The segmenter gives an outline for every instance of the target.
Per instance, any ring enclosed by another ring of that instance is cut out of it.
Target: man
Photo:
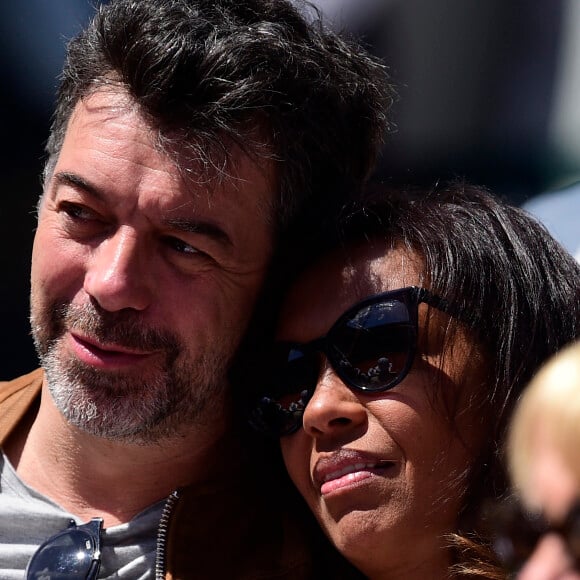
[[[320,211],[330,211],[367,178],[382,134],[387,90],[382,67],[355,48],[300,16],[285,0],[114,0],[100,9],[87,29],[69,44],[52,130],[33,252],[31,282],[31,325],[42,369],[3,385],[0,390],[1,489],[0,494],[0,578],[42,577],[197,578],[298,578],[315,576],[319,542],[263,465],[256,478],[260,458],[241,445],[235,426],[240,419],[228,386],[227,371],[248,325],[269,269],[276,241],[313,222]]]

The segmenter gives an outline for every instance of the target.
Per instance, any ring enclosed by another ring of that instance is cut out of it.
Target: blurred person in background
[[[543,366],[526,389],[515,411],[510,431],[507,450],[510,472],[518,503],[506,508],[511,509],[510,520],[506,520],[501,528],[504,533],[498,537],[498,546],[507,566],[518,573],[518,579],[525,580],[580,579],[580,342],[575,342],[558,353]]]

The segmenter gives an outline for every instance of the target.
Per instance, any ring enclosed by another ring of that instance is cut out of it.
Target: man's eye
[[[96,219],[96,214],[85,206],[80,205],[75,203],[63,202],[60,206],[60,211],[67,215],[70,218],[74,220],[84,220],[84,221]]]
[[[178,238],[168,237],[165,240],[166,244],[174,250],[180,253],[193,255],[194,254],[202,254],[198,249],[191,245]]]

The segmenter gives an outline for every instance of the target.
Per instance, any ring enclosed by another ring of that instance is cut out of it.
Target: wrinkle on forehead
[[[266,128],[260,124],[260,119],[256,120],[254,125],[248,124],[246,130],[247,142],[243,144],[238,143],[232,138],[224,134],[211,139],[200,132],[196,138],[192,138],[192,128],[167,128],[157,119],[148,113],[127,91],[123,84],[117,78],[110,78],[95,84],[89,92],[80,98],[71,115],[71,120],[83,108],[87,111],[99,114],[99,122],[119,122],[119,117],[129,115],[144,131],[153,147],[161,154],[171,160],[184,182],[197,191],[203,190],[209,195],[225,184],[235,189],[244,187],[244,168],[251,164],[254,170],[271,181],[277,191],[276,162]]]
[[[232,196],[247,189],[250,179],[255,182],[255,176],[259,175],[266,183],[270,184],[270,195],[258,199],[258,213],[270,226],[275,224],[275,214],[280,186],[279,181],[279,168],[271,152],[271,147],[265,135],[265,131],[259,128],[248,132],[248,147],[243,147],[230,137],[223,135],[211,143],[206,137],[190,138],[187,131],[174,130],[167,132],[158,127],[156,135],[156,146],[160,152],[166,155],[173,161],[182,180],[188,190],[206,195],[210,206],[212,197],[227,190]]]

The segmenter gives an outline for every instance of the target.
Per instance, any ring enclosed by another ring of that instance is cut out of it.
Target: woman
[[[339,239],[326,240],[326,249],[306,268],[290,291],[281,314],[272,361],[262,400],[254,415],[254,424],[281,435],[281,449],[289,475],[337,549],[367,577],[411,580],[477,576],[491,578],[502,577],[484,538],[478,536],[474,525],[482,498],[501,494],[506,487],[500,452],[508,416],[524,384],[544,359],[580,333],[580,267],[534,219],[480,189],[453,184],[432,192],[380,194],[342,220]]]
[[[508,463],[513,484],[524,509],[513,511],[520,519],[509,521],[509,530],[515,533],[501,537],[500,545],[508,568],[517,569],[523,564],[518,576],[522,580],[558,578],[580,579],[580,342],[575,342],[550,359],[533,379],[517,406],[508,437]]]

